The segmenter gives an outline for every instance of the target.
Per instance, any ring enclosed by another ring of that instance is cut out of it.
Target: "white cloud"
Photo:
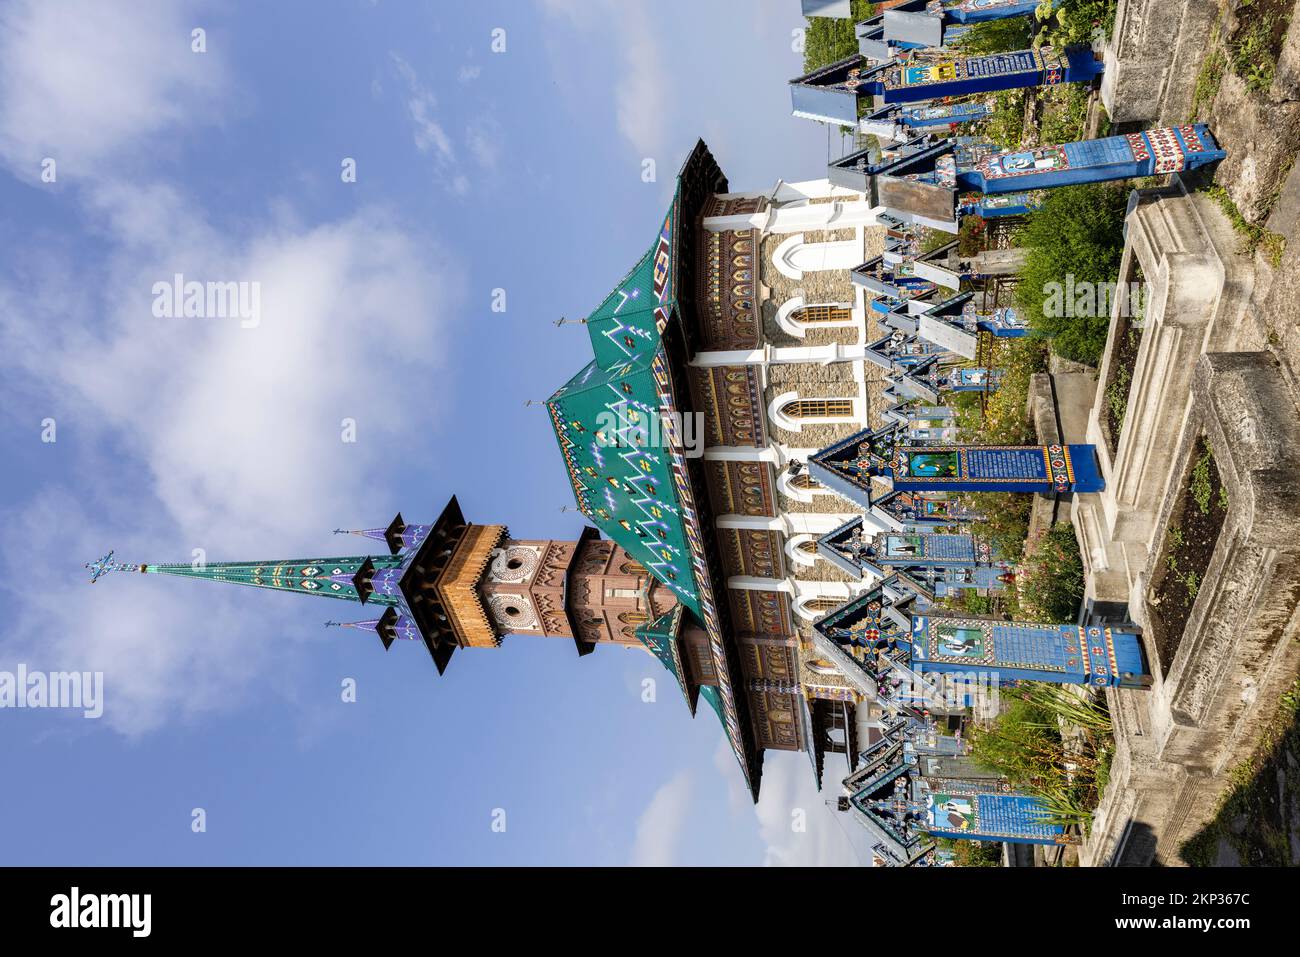
[[[540,6],[548,16],[567,19],[576,25],[588,22],[595,14],[592,9],[597,5],[591,0],[539,0]]]
[[[500,124],[490,117],[480,117],[475,125],[468,128],[465,137],[466,143],[470,152],[484,169],[491,171],[496,169],[501,151],[501,141],[502,133]]]
[[[839,765],[827,766],[824,775],[824,792],[817,791],[808,759],[804,754],[770,750],[765,753],[759,803],[754,805],[743,782],[730,747],[724,738],[714,753],[713,764],[727,784],[730,812],[738,817],[752,812],[764,848],[763,863],[769,866],[861,866],[870,861],[870,841],[861,826],[847,815],[827,806],[826,802],[839,793],[839,779],[848,770],[841,757],[828,755],[828,763],[839,761]],[[795,831],[794,810],[801,811],[805,830]]]
[[[441,184],[455,195],[463,196],[470,192],[472,183],[460,156],[466,151],[482,169],[490,172],[495,169],[501,146],[502,131],[499,123],[488,116],[480,116],[466,131],[464,141],[459,148],[438,118],[439,102],[435,93],[421,81],[414,67],[396,52],[389,52],[395,71],[405,85],[406,108],[413,125],[413,138],[418,151],[431,157]],[[479,67],[462,67],[458,77],[462,84],[478,76]]]
[[[668,117],[675,93],[672,78],[647,5],[625,0],[540,0],[541,9],[551,18],[568,21],[570,27],[598,33],[605,40],[612,30],[618,40],[617,47],[620,66],[613,90],[613,112],[617,129],[641,157],[661,157],[667,152],[675,154],[677,145],[668,141]]]
[[[809,763],[805,755],[768,751],[765,758],[759,803],[755,807],[761,837],[766,846],[764,863],[770,866],[862,866],[869,862],[869,842],[862,827],[848,815],[827,806],[825,802],[839,793],[839,777],[847,773],[847,766],[827,767],[824,776],[825,791],[817,792]],[[827,763],[843,760],[841,755],[827,755]],[[795,830],[796,820],[802,820],[804,830]]]
[[[104,672],[104,710],[102,723],[124,734],[138,735],[176,720],[230,707],[247,693],[251,683],[283,649],[267,643],[258,631],[244,627],[236,596],[213,593],[198,621],[183,582],[142,581],[146,576],[119,574],[91,586],[74,562],[103,554],[102,517],[91,513],[81,495],[55,490],[43,492],[19,512],[9,511],[0,533],[0,553],[8,562],[21,562],[31,582],[40,582],[39,593],[19,593],[11,603],[6,639],[0,647],[0,667],[11,670],[20,662],[36,670]],[[127,562],[145,538],[143,534],[118,532],[115,558]],[[122,500],[119,505],[149,521],[143,502]],[[100,723],[79,720],[63,729],[85,732]],[[177,558],[188,559],[188,547]]]
[[[105,722],[126,733],[143,733],[179,714],[229,706],[284,648],[266,645],[235,590],[208,589],[197,621],[187,584],[121,576],[89,588],[75,565],[115,546],[119,560],[187,561],[196,546],[212,561],[319,548],[320,534],[340,523],[375,518],[357,513],[399,462],[401,439],[436,418],[438,388],[429,375],[442,325],[461,303],[460,268],[450,252],[409,230],[388,210],[365,206],[341,220],[303,225],[285,203],[273,203],[268,216],[237,219],[234,230],[150,170],[124,172],[107,161],[91,168],[64,200],[81,219],[75,232],[46,232],[7,253],[0,279],[0,374],[9,388],[56,413],[76,497],[57,486],[7,511],[0,546],[42,583],[39,590],[14,590],[3,655],[59,667],[109,671]],[[6,161],[19,163],[51,142],[84,161],[131,154],[137,166],[148,161],[155,146],[213,104],[214,87],[189,76],[189,18],[169,7],[124,16],[110,4],[81,7],[13,4],[3,13],[9,57],[0,58],[0,148]],[[153,316],[153,287],[179,273],[189,280],[260,283],[260,324],[242,329],[238,319],[161,319]],[[342,419],[356,419],[357,442],[341,441]],[[47,116],[38,116],[41,96],[48,97]],[[159,540],[176,542],[160,556]],[[169,53],[173,38],[184,55]]]
[[[0,324],[11,341],[27,344],[0,362],[27,363],[27,371],[47,387],[96,403],[108,426],[123,430],[126,442],[151,467],[156,493],[188,534],[209,537],[216,528],[286,534],[298,522],[318,520],[329,509],[341,517],[354,507],[356,488],[346,481],[323,482],[321,474],[354,474],[380,465],[382,444],[410,424],[402,402],[384,400],[405,372],[416,378],[433,356],[427,345],[459,296],[455,284],[430,264],[447,262],[447,256],[412,239],[382,211],[366,209],[345,220],[308,229],[274,225],[231,241],[167,188],[112,184],[95,189],[91,203],[96,224],[116,240],[118,251],[106,273],[100,325],[71,328],[57,313],[46,314],[40,298],[25,308],[8,308]],[[159,319],[152,316],[153,285],[178,273],[191,280],[260,283],[260,325],[242,329],[238,319]],[[344,417],[358,421],[358,442],[339,441]],[[69,335],[50,342],[50,329],[65,329]]]
[[[212,121],[212,108],[226,85],[226,71],[220,51],[190,52],[190,31],[199,24],[190,4],[153,0],[132,4],[129,13],[116,4],[87,0],[49,3],[38,0],[14,0],[0,9],[0,157],[22,178],[36,178],[42,157],[54,157],[62,174],[85,175],[104,162],[140,148],[140,139],[167,127]]]
[[[400,55],[390,52],[390,56],[399,75],[406,82],[407,94],[406,106],[414,126],[414,142],[422,154],[434,151],[446,164],[455,161],[455,153],[450,139],[442,126],[435,118],[438,102],[434,93],[420,81],[413,67]]]
[[[122,560],[188,561],[191,547],[204,547],[210,561],[245,558],[319,540],[336,523],[374,518],[357,513],[376,479],[382,480],[396,460],[391,451],[436,408],[436,390],[426,389],[439,328],[460,300],[450,256],[410,237],[382,211],[364,210],[345,220],[309,228],[274,225],[233,240],[222,235],[167,188],[112,184],[95,189],[89,205],[96,226],[112,239],[116,252],[100,276],[80,264],[82,280],[101,292],[88,300],[61,292],[67,273],[40,270],[0,287],[0,331],[11,346],[0,357],[0,370],[66,412],[88,447],[109,442],[116,456],[93,464],[91,485],[140,468],[150,480],[133,487],[131,498],[162,509],[124,543],[117,517],[97,493],[98,518],[65,513],[56,521],[41,520],[50,505],[38,502],[9,520],[41,530],[51,567],[67,561],[70,542],[49,537],[49,529],[75,527],[89,537],[76,545],[88,559],[114,544]],[[173,707],[198,708],[231,700],[260,656],[229,627],[214,644],[212,628],[227,600],[216,588],[203,602],[215,610],[189,628],[176,626],[195,615],[180,608],[175,582],[151,582],[148,598],[132,606],[119,580],[90,588],[64,568],[53,567],[40,592],[41,607],[21,608],[19,615],[52,651],[77,661],[132,661],[128,679],[116,679],[107,721],[125,732],[153,728]],[[152,284],[177,272],[194,279],[262,283],[261,324],[245,330],[236,319],[157,319],[151,314]],[[357,420],[357,442],[340,441],[343,418]],[[155,543],[148,556],[132,550],[148,531]],[[176,541],[172,554],[157,556],[157,539]],[[10,555],[26,554],[10,541]]]
[[[637,14],[629,16],[623,27],[627,41],[620,46],[626,66],[615,88],[616,111],[619,130],[642,157],[659,157],[668,149],[666,123],[667,103],[672,95],[669,77],[658,42],[654,38],[650,19],[641,8],[634,8]]]
[[[691,772],[683,770],[658,789],[645,810],[638,819],[630,863],[634,866],[666,867],[674,865],[676,852],[689,818],[693,787],[693,777]]]

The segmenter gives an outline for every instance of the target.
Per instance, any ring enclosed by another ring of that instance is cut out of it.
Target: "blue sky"
[[[8,786],[0,790],[0,864],[667,864],[856,863],[863,852],[853,822],[824,809],[803,754],[768,753],[761,804],[753,808],[712,716],[692,721],[671,685],[643,704],[640,682],[661,668],[649,655],[609,648],[579,660],[568,641],[510,638],[500,651],[460,652],[440,679],[422,648],[397,645],[386,655],[372,636],[321,625],[351,612],[337,603],[168,578],[116,575],[89,587],[81,564],[114,547],[121,560],[155,562],[296,557],[343,547],[330,529],[432,518],[454,492],[471,521],[507,524],[517,537],[575,537],[581,526],[545,414],[524,401],[544,398],[591,357],[582,328],[551,325],[592,309],[650,244],[682,158],[703,135],[737,190],[823,175],[827,131],[791,117],[784,81],[801,71],[790,33],[801,25],[795,0],[452,2],[115,3],[9,0],[0,6],[0,352],[5,626],[0,637],[0,668],[104,671],[105,715],[95,722],[65,711],[0,709]],[[259,282],[262,321],[154,318],[152,286],[179,273],[193,279]],[[205,809],[207,832],[191,831],[191,809]],[[356,160],[357,182],[341,182],[343,159]],[[343,419],[356,420],[357,441],[340,441]],[[641,181],[645,157],[657,161],[658,181]],[[356,679],[357,702],[340,700],[345,678]],[[193,29],[206,30],[206,53],[191,51]],[[495,288],[506,290],[506,312],[490,310]],[[505,30],[505,52],[491,51],[494,29]],[[56,442],[41,441],[45,419],[55,420]],[[55,160],[56,181],[41,180],[44,159]],[[805,833],[790,827],[798,809],[808,812]]]

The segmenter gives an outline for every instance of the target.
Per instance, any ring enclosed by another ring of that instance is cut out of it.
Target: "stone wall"
[[[1206,350],[1254,349],[1263,344],[1257,326],[1245,313],[1253,287],[1253,272],[1236,252],[1238,241],[1220,211],[1205,196],[1191,193],[1177,177],[1168,189],[1135,191],[1126,224],[1127,238],[1118,280],[1127,284],[1140,275],[1148,290],[1142,318],[1125,324],[1118,313],[1125,303],[1116,297],[1108,342],[1099,373],[1100,382],[1086,430],[1086,440],[1096,446],[1106,488],[1102,493],[1076,496],[1072,513],[1089,571],[1088,600],[1102,602],[1129,602],[1153,544],[1159,512],[1172,478],[1170,463],[1178,436],[1191,404],[1191,377],[1197,358]],[[1104,425],[1109,400],[1106,389],[1118,351],[1117,337],[1126,327],[1139,330],[1141,341],[1132,371],[1123,429],[1113,443]]]
[[[1218,0],[1119,0],[1115,27],[1104,50],[1105,68],[1101,83],[1101,100],[1113,122],[1120,124],[1134,123],[1167,125],[1188,121],[1199,67],[1218,16]]]
[[[1150,286],[1122,429],[1112,448],[1101,433],[1105,395],[1097,395],[1088,424],[1089,439],[1097,445],[1107,487],[1101,494],[1076,497],[1073,509],[1088,572],[1089,622],[1124,615],[1148,629],[1164,622],[1151,587],[1199,448],[1208,446],[1228,496],[1228,509],[1170,660],[1160,661],[1146,636],[1154,681],[1151,693],[1107,692],[1117,738],[1110,782],[1081,855],[1083,864],[1179,864],[1178,848],[1211,818],[1236,766],[1256,748],[1260,730],[1300,667],[1300,477],[1300,413],[1281,344],[1259,315],[1260,286],[1252,260],[1238,252],[1237,239],[1218,206],[1175,181],[1171,189],[1139,193],[1127,221],[1128,236],[1121,279],[1140,271]],[[1116,354],[1115,321],[1100,372],[1103,384]]]

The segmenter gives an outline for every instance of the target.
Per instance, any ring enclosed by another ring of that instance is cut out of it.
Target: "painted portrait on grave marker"
[[[935,793],[930,799],[929,817],[931,826],[948,831],[963,831],[970,830],[975,816],[974,808],[970,797],[962,795],[954,795],[943,793]]]
[[[956,477],[959,473],[959,453],[955,451],[938,452],[905,453],[905,467],[904,474],[915,477]]]
[[[938,653],[951,658],[982,658],[984,654],[984,644],[985,638],[983,629],[943,623],[936,623],[932,626]]]

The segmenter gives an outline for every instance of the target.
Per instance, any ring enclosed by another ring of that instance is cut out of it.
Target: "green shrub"
[[[1122,229],[1129,187],[1115,184],[1093,184],[1067,187],[1049,191],[1041,207],[1029,216],[1027,224],[1018,232],[1017,243],[1028,250],[1028,258],[1020,273],[1015,299],[1033,330],[1051,339],[1052,350],[1070,360],[1097,365],[1104,350],[1109,327],[1109,314],[1079,317],[1053,314],[1067,311],[1048,307],[1053,283],[1064,288],[1070,275],[1076,283],[1116,283],[1124,244]]]
[[[1015,150],[1022,144],[1025,132],[1024,125],[1027,93],[1025,89],[1002,90],[994,94],[994,109],[992,114],[981,121],[976,129],[978,133],[987,137],[1003,150]]]
[[[935,840],[936,845],[952,854],[954,867],[1002,867],[1002,842],[963,840],[940,837]]]
[[[1043,108],[1039,140],[1042,144],[1057,144],[1077,141],[1084,138],[1088,103],[1090,95],[1089,89],[1085,84],[1069,83],[1048,88],[1042,92]]]
[[[1278,267],[1286,247],[1285,237],[1269,231],[1263,227],[1247,220],[1233,201],[1224,187],[1212,184],[1204,188],[1203,192],[1207,195],[1219,206],[1240,238],[1239,252],[1245,255],[1253,255],[1256,250],[1262,248],[1267,254],[1274,267]]]
[[[1273,83],[1289,17],[1289,13],[1280,15],[1265,3],[1256,4],[1256,0],[1242,0],[1239,16],[1242,26],[1229,43],[1229,56],[1233,72],[1244,80],[1248,88],[1255,93],[1265,94]]]
[[[1037,682],[1022,682],[1003,693],[1003,701],[1010,699],[990,727],[972,727],[968,735],[975,761],[1004,775],[1014,787],[1040,798],[1046,806],[1049,820],[1063,825],[1077,824],[1086,830],[1108,779],[1113,740],[1110,718],[1103,708],[1091,699],[1078,697],[1066,689]],[[1062,720],[1082,732],[1081,747],[1067,749],[1060,730]]]
[[[982,406],[980,392],[959,392],[952,395],[948,404],[956,410],[958,426],[964,439],[972,444],[1017,445],[1029,443],[1034,439],[1034,430],[1028,415],[1027,406],[1031,376],[1047,369],[1047,350],[1042,340],[1029,337],[995,340],[995,349],[991,364],[1003,372],[998,390],[988,395],[986,403]]]
[[[1016,576],[1015,587],[1019,608],[1023,614],[1035,620],[1057,623],[1070,623],[1076,620],[1084,592],[1084,570],[1078,544],[1072,524],[1064,522],[1054,526],[1038,540],[1027,547]]]
[[[1065,0],[1053,9],[1049,0],[1044,0],[1037,14],[1039,19],[1045,21],[1046,29],[1045,42],[1058,49],[1069,46],[1090,45],[1095,37],[1109,35],[1113,28],[1118,0]]]

